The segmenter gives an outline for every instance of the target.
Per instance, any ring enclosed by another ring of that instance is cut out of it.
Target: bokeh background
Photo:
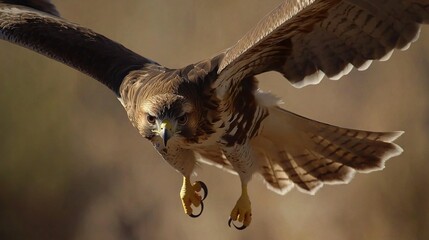
[[[301,115],[340,126],[379,131],[404,130],[405,134],[397,141],[405,150],[402,155],[389,161],[384,171],[357,175],[349,185],[325,186],[313,197],[294,190],[284,197],[267,190],[258,176],[250,185],[254,219],[252,224],[245,232],[227,228],[228,216],[240,193],[238,177],[206,165],[198,171],[197,179],[206,182],[210,191],[204,214],[199,219],[191,219],[183,213],[179,196],[182,177],[164,162],[130,124],[124,111],[112,92],[94,80],[68,67],[25,49],[3,41],[0,42],[0,239],[67,239],[90,240],[131,239],[401,239],[429,239],[429,28],[424,26],[419,40],[407,52],[395,52],[388,62],[376,62],[365,72],[354,71],[340,81],[323,80],[321,84],[296,90],[277,74],[265,74],[259,77],[263,89],[270,90],[285,100],[284,107]],[[100,0],[86,1],[64,0],[55,2],[63,17],[91,28],[123,44],[133,50],[170,67],[181,67],[208,57],[232,45],[262,17],[278,4],[280,0],[228,0],[206,1],[197,0],[169,1],[148,0],[112,1]]]

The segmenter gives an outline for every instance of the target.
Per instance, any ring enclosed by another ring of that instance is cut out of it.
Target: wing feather
[[[373,60],[387,60],[394,49],[407,49],[410,43],[416,40],[420,29],[420,24],[429,22],[429,0],[410,0],[406,1],[398,0],[317,0],[313,1],[295,0],[285,1],[268,15],[231,48],[226,51],[218,69],[219,79],[218,84],[226,84],[268,71],[278,71],[296,87],[301,87],[311,84],[317,84],[325,75],[331,79],[338,79],[350,72],[353,67],[362,70],[366,69]]]
[[[155,64],[154,62],[139,55],[102,35],[53,15],[58,13],[53,5],[48,1],[26,0],[28,1],[12,1],[0,1],[0,39],[8,41],[25,47],[66,64],[84,73],[89,75],[102,83],[119,95],[119,87],[124,77],[131,71],[143,68],[147,64]],[[26,4],[26,6],[14,5],[9,3],[22,4]],[[36,7],[36,10],[30,7]]]

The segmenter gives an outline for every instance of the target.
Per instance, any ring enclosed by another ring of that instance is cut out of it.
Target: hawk
[[[191,182],[191,176],[198,163],[211,164],[237,174],[241,181],[241,194],[230,214],[229,225],[233,224],[238,229],[245,229],[252,221],[252,211],[247,186],[253,174],[261,174],[269,189],[283,195],[295,186],[302,192],[313,194],[324,184],[348,183],[356,172],[369,172],[383,169],[386,160],[401,153],[402,149],[393,142],[402,132],[374,132],[344,128],[315,121],[295,114],[280,107],[280,99],[259,89],[255,75],[270,71],[278,71],[294,86],[299,88],[320,82],[322,78],[337,79],[349,73],[353,67],[362,70],[367,69],[373,60],[386,60],[394,49],[404,50],[417,39],[421,24],[429,24],[429,0],[288,0],[283,2],[263,19],[233,46],[208,59],[177,69],[168,68],[139,55],[119,44],[93,31],[61,18],[54,5],[49,0],[0,0],[0,38],[25,47],[62,62],[92,77],[105,85],[115,93],[124,107],[131,122],[141,135],[151,141],[154,147],[168,163],[184,176],[180,195],[185,213],[192,217],[198,217],[203,211],[203,201],[209,191],[202,181]],[[200,207],[199,213],[195,213],[193,207]]]

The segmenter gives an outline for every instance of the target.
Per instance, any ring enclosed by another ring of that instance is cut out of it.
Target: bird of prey
[[[278,71],[294,86],[299,88],[320,82],[322,78],[337,79],[350,72],[353,67],[364,71],[373,60],[387,59],[394,49],[407,49],[411,43],[417,39],[421,24],[429,24],[429,0],[285,0],[234,45],[211,58],[177,69],[168,68],[139,55],[119,44],[93,31],[61,18],[55,6],[49,0],[0,0],[0,38],[25,47],[71,66],[101,82],[114,92],[124,107],[131,122],[141,135],[151,141],[154,147],[167,162],[184,176],[180,195],[185,213],[192,217],[198,217],[203,211],[203,201],[207,194],[207,186],[201,181],[192,182],[190,178],[198,162],[211,164],[237,174],[241,181],[241,195],[230,213],[229,225],[233,224],[238,229],[244,229],[251,223],[252,213],[247,186],[253,174],[261,174],[269,189],[283,195],[295,186],[302,192],[313,194],[324,184],[348,183],[356,172],[369,172],[382,169],[386,160],[401,153],[402,149],[392,142],[403,132],[376,132],[348,129],[319,122],[295,114],[279,107],[280,99],[259,89],[255,75],[270,71]],[[198,214],[193,207],[200,207]]]

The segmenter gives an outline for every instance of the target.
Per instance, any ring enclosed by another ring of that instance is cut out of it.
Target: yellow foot
[[[198,181],[193,184],[191,184],[189,178],[185,177],[184,178],[184,179],[180,195],[182,202],[183,208],[185,213],[191,217],[195,218],[200,216],[203,212],[204,208],[203,200],[207,197],[208,191],[207,187],[206,186],[203,182],[199,181]],[[193,210],[191,206],[192,204],[196,207],[202,206],[201,207],[201,211],[197,214],[193,214]],[[202,196],[197,193],[203,190],[203,196]]]
[[[250,225],[252,218],[251,207],[251,203],[247,194],[248,193],[243,193],[237,202],[235,206],[231,212],[228,222],[229,227],[231,227],[231,223],[236,229],[241,230],[245,229],[246,227]],[[242,226],[238,227],[232,222],[235,221],[242,222]]]

